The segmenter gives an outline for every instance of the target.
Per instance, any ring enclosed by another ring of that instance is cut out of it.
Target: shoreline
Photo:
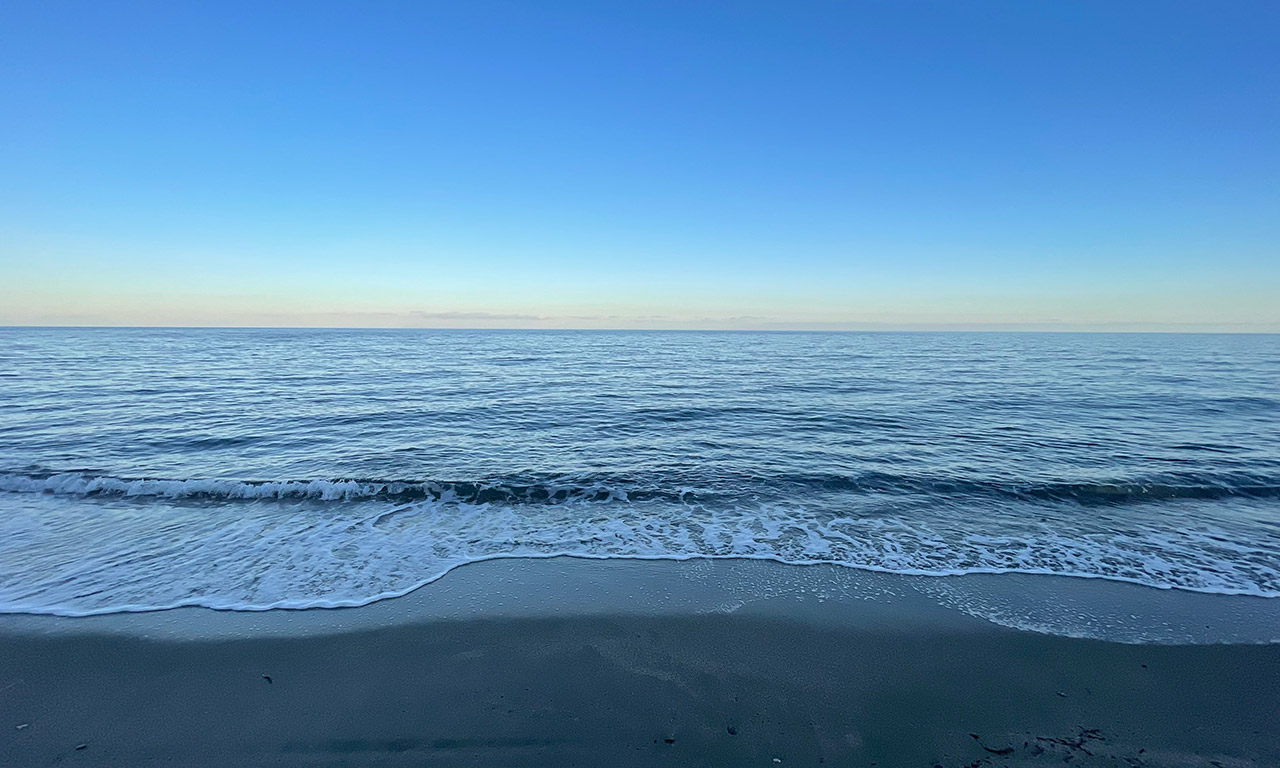
[[[1034,573],[905,574],[824,563],[791,563],[752,557],[628,558],[565,554],[542,556],[498,556],[462,564],[406,592],[353,605],[234,609],[190,605],[78,615],[0,612],[0,634],[107,633],[184,640],[244,635],[330,634],[415,623],[554,615],[697,615],[746,609],[750,613],[826,623],[873,610],[897,610],[897,618],[922,611],[933,622],[953,620],[952,614],[965,614],[1002,626],[1046,634],[1140,644],[1280,644],[1280,599],[1157,587],[1118,580]],[[838,612],[832,605],[853,602],[859,607],[855,614]]]
[[[1256,591],[1197,588],[1188,586],[1151,584],[1138,579],[1090,573],[1068,573],[1046,570],[1004,569],[975,569],[962,571],[934,572],[919,570],[898,570],[866,565],[855,565],[834,561],[793,561],[771,556],[697,554],[693,555],[602,555],[566,551],[549,553],[495,554],[460,562],[402,591],[382,593],[360,600],[318,601],[303,605],[284,602],[266,605],[239,606],[211,605],[196,601],[151,607],[122,606],[82,612],[73,611],[0,609],[0,617],[14,615],[37,615],[77,619],[116,614],[151,613],[193,608],[229,613],[249,612],[359,609],[384,601],[405,598],[446,578],[460,569],[495,561],[556,560],[667,562],[714,561],[758,561],[793,568],[833,567],[866,573],[908,578],[943,579],[1001,576],[1094,580],[1170,592],[1262,599],[1280,599],[1280,594],[1262,594]]]
[[[1001,594],[1009,607],[1064,585],[994,576],[948,594],[928,594],[910,578],[754,562],[623,562],[601,569],[599,561],[563,560],[492,561],[405,597],[354,609],[237,613],[195,609],[84,618],[0,616],[0,765],[327,765],[866,765],[937,768],[1055,765],[1257,767],[1280,764],[1280,644],[1142,644],[1060,636],[1002,626],[979,615]],[[1169,592],[1114,584],[1076,596],[1091,604],[1108,594],[1118,612]],[[1209,603],[1182,596],[1163,608],[1200,621]]]

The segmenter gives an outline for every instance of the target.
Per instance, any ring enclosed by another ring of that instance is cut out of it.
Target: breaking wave
[[[225,500],[310,499],[325,501],[383,500],[407,502],[427,500],[478,503],[518,502],[523,503],[582,501],[709,500],[727,495],[716,488],[662,488],[656,484],[622,478],[470,481],[371,479],[254,480],[125,478],[76,472],[62,473],[0,473],[0,491],[88,496],[111,496]],[[768,491],[780,494],[813,490],[858,493],[963,495],[1051,501],[1067,501],[1091,505],[1179,499],[1280,498],[1280,484],[1270,477],[1246,474],[1170,474],[1126,482],[1023,482],[911,477],[878,472],[853,477],[840,475],[737,479],[738,493]]]
[[[877,494],[829,482],[822,493],[741,494],[734,499],[680,489],[661,491],[636,482],[486,483],[481,482],[152,480],[69,473],[40,475],[0,473],[3,508],[0,530],[0,612],[82,615],[194,605],[227,610],[356,606],[409,592],[466,563],[498,558],[574,557],[652,559],[733,558],[765,559],[794,564],[833,564],[865,570],[940,577],[977,573],[1024,573],[1096,578],[1208,593],[1280,597],[1280,538],[1257,535],[1257,522],[1270,516],[1275,502],[1255,488],[1231,503],[1204,492],[1183,492],[1171,503],[1080,514],[1080,492],[1135,501],[1151,496],[1150,487],[1064,485],[1039,497],[1032,493],[907,493],[903,487],[881,485]],[[1234,526],[1221,505],[1236,504],[1244,522]],[[775,486],[794,491],[795,477]]]

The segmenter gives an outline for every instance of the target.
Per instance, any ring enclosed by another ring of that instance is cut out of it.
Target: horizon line
[[[578,327],[416,326],[260,325],[140,325],[0,324],[2,330],[293,330],[367,331],[556,332],[652,333],[656,332],[689,333],[962,333],[1088,334],[1229,335],[1280,335],[1280,328],[1269,330],[1230,329],[1210,330],[1182,330],[1166,328],[1131,329],[1114,329],[1085,325],[1081,327],[936,327],[830,328],[805,327],[787,328],[623,327],[582,328]],[[1109,323],[1105,325],[1129,325],[1125,323]]]

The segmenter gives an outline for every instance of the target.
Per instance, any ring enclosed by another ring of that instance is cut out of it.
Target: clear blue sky
[[[0,324],[96,324],[585,327],[1280,329],[1280,3],[1243,1],[668,2],[124,2],[12,0],[0,5]]]

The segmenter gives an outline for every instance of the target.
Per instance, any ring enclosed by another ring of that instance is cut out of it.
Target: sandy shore
[[[616,574],[642,610],[592,603],[598,609],[500,609],[477,594],[479,610],[453,616],[432,608],[386,622],[387,603],[344,613],[375,620],[308,625],[340,612],[248,618],[195,610],[116,621],[49,618],[40,627],[0,616],[0,764],[9,765],[335,766],[340,765],[727,765],[972,766],[1068,765],[1144,766],[1280,766],[1280,645],[1141,645],[1047,635],[999,626],[895,589],[892,577],[874,577],[862,592],[762,590],[762,598],[706,610],[706,602],[654,600],[680,564],[648,563],[609,567],[545,562],[478,565],[451,588],[456,603],[479,584],[517,593],[554,570],[580,581]],[[812,583],[824,574],[759,563],[752,572]],[[220,626],[225,630],[176,636],[174,626]],[[276,622],[278,631],[253,630],[245,621]],[[711,569],[710,583],[726,575]]]

